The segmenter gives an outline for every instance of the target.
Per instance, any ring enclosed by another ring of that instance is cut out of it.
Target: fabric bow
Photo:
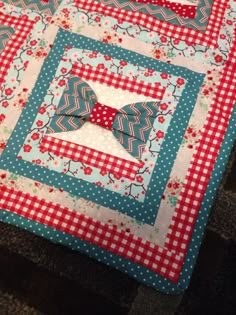
[[[53,133],[77,130],[87,121],[94,123],[112,131],[114,136],[127,151],[135,158],[140,159],[147,142],[149,134],[151,130],[159,108],[159,102],[140,102],[133,104],[127,105],[118,110],[109,106],[99,103],[96,95],[90,86],[84,81],[77,77],[72,77],[67,86],[61,99],[55,114],[46,133]]]

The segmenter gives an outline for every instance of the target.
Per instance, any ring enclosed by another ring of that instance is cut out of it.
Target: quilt
[[[235,30],[236,0],[41,0],[0,0],[0,220],[27,230],[50,240],[86,254],[127,274],[145,284],[166,293],[178,294],[187,288],[189,283],[212,204],[236,136],[236,34]]]

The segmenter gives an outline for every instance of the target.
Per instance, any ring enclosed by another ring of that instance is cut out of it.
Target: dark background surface
[[[166,295],[138,283],[123,273],[99,263],[82,254],[70,250],[62,246],[53,244],[46,240],[21,229],[0,222],[0,315],[42,314],[57,315],[83,314],[88,315],[92,314],[131,315],[169,315],[173,314],[180,315],[222,315],[235,314],[236,304],[236,154],[234,149],[212,209],[205,234],[188,290],[183,295]]]

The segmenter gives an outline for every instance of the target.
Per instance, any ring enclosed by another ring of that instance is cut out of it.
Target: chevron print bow
[[[52,133],[77,130],[87,121],[94,123],[112,131],[113,134],[123,147],[134,157],[140,159],[146,144],[150,132],[157,114],[159,106],[159,102],[141,102],[124,106],[124,107],[118,110],[109,106],[105,105],[99,103],[95,94],[91,87],[84,81],[77,77],[72,77],[69,81],[55,114],[51,121],[50,125],[47,132]]]

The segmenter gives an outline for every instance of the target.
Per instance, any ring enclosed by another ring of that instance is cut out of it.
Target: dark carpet
[[[75,314],[96,315],[117,314],[126,315],[212,315],[226,315],[235,314],[236,304],[236,148],[234,148],[223,179],[218,191],[211,213],[204,238],[193,274],[189,288],[184,294],[175,296],[163,294],[136,282],[125,274],[97,262],[80,253],[72,251],[62,246],[53,244],[46,240],[21,229],[2,223],[0,225],[0,315],[19,315],[23,314],[30,315],[71,315]]]

